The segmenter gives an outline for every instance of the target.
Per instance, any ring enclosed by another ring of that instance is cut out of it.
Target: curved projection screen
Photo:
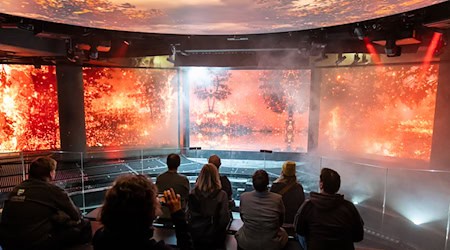
[[[224,35],[229,34],[252,34],[301,30],[345,24],[396,14],[421,8],[446,1],[444,0],[359,0],[356,5],[352,0],[244,0],[239,1],[223,0],[193,0],[175,1],[153,0],[70,0],[1,0],[0,12],[13,15],[53,22],[97,28],[127,31],[156,33]]]

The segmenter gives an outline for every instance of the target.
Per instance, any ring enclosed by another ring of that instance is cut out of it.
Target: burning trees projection
[[[14,151],[56,149],[60,147],[59,138],[59,126],[55,67],[49,66],[44,66],[40,69],[36,69],[32,66],[14,65],[0,65],[0,98],[1,102],[0,109],[0,152]]]
[[[409,66],[387,66],[328,69],[324,70],[322,78],[319,147],[323,151],[345,152],[361,155],[368,154],[413,159],[428,160],[430,156],[438,76],[438,65],[431,65],[426,68],[408,65]]]
[[[293,70],[289,71],[276,70],[228,70],[212,68],[191,68],[187,73],[190,89],[190,144],[212,149],[257,150],[264,148],[282,151],[292,151],[305,152],[307,144],[307,128],[309,101],[310,71]]]
[[[176,109],[177,93],[175,71],[169,70],[94,68],[84,68],[85,104],[87,143],[89,147],[152,146],[177,147],[177,114]]]
[[[291,151],[291,146],[295,138],[295,128],[294,113],[304,114],[309,111],[309,101],[304,101],[309,99],[310,83],[310,75],[300,74],[296,71],[292,70],[287,70],[285,71],[267,71],[261,78],[260,88],[263,94],[264,101],[267,106],[267,108],[276,113],[282,114],[287,112],[287,117],[285,123],[285,141],[287,144],[287,149]],[[301,138],[307,136],[307,130],[301,130]],[[308,128],[304,124],[301,128]]]

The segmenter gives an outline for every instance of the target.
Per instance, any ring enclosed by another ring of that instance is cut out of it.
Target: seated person
[[[295,224],[296,232],[306,240],[306,246],[308,250],[323,250],[330,249],[351,250],[355,250],[353,242],[358,242],[362,240],[364,235],[363,226],[363,221],[353,203],[345,200],[343,195],[337,194],[341,183],[339,174],[334,170],[327,168],[322,168],[320,176],[320,193],[311,192],[310,197],[300,208],[295,219]]]
[[[286,244],[288,240],[288,236],[285,230],[281,227],[283,223],[285,210],[281,195],[268,191],[269,178],[267,172],[263,170],[257,170],[252,176],[254,191],[250,192],[246,192],[241,195],[240,204],[240,212],[243,225],[235,235],[239,248],[246,250],[251,250],[255,249],[262,250],[273,250],[282,249]]]
[[[157,198],[157,188],[148,178],[142,175],[123,175],[118,178],[111,189],[107,191],[102,209],[100,215],[100,220],[103,225],[103,227],[96,231],[93,240],[94,250],[126,249],[141,250],[150,250],[173,249],[162,241],[158,242],[151,238],[153,234],[152,225],[154,219],[160,212],[161,205]],[[165,203],[170,210],[175,227],[178,249],[193,249],[190,236],[185,219],[185,214],[181,207],[180,197],[172,189],[164,191]]]
[[[220,180],[222,188],[222,190],[226,192],[229,201],[230,209],[233,207],[234,207],[235,204],[232,198],[232,187],[230,182],[226,175],[220,175]],[[218,172],[221,165],[221,160],[219,156],[215,155],[211,155],[208,160],[208,163],[212,163],[213,164],[217,167],[218,170]]]
[[[90,224],[86,221],[82,220],[80,212],[65,191],[50,182],[55,179],[57,163],[54,159],[47,157],[40,157],[32,161],[29,170],[29,178],[14,188],[4,206],[0,228],[0,244],[5,250],[12,249],[59,249],[69,246],[88,242],[91,238]]]
[[[181,198],[182,209],[185,211],[190,189],[189,181],[185,175],[178,174],[178,168],[181,162],[180,156],[176,154],[169,154],[167,158],[167,162],[168,170],[165,172],[157,176],[156,181],[156,185],[159,191],[161,192],[168,189],[173,188],[174,190]],[[159,218],[163,222],[170,219],[170,213],[167,207],[162,207],[162,213]]]
[[[292,161],[286,161],[283,165],[281,174],[279,178],[275,180],[271,187],[270,191],[282,195],[283,201],[285,208],[285,217],[284,224],[294,224],[294,218],[299,208],[305,199],[304,191],[302,185],[297,181],[296,172],[296,163]]]
[[[226,234],[227,226],[230,220],[230,214],[228,208],[228,198],[226,192],[221,190],[221,186],[218,171],[215,165],[211,164],[205,164],[201,170],[196,182],[194,190],[190,193],[188,204],[188,218],[190,227],[190,231],[193,239],[194,245],[197,250],[201,249],[210,250],[223,248]]]

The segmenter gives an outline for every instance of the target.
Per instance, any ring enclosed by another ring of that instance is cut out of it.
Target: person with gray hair
[[[354,204],[344,199],[343,195],[337,193],[340,187],[341,182],[340,175],[334,170],[327,168],[322,168],[320,176],[320,193],[311,192],[310,199],[304,202],[297,213],[295,220],[295,224],[296,232],[306,240],[306,246],[308,250],[323,250],[328,249],[355,250],[353,243],[363,240],[364,232],[363,227],[364,223]]]

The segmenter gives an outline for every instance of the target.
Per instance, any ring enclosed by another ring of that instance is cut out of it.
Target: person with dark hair
[[[169,190],[167,189],[173,188],[175,192],[181,196],[182,208],[185,209],[186,207],[187,201],[189,194],[190,188],[188,178],[184,175],[178,174],[178,168],[180,165],[181,160],[179,154],[169,154],[167,157],[167,161],[168,171],[165,172],[157,176],[156,181],[156,185],[160,191],[165,190]],[[167,211],[163,211],[166,216],[167,218]]]
[[[190,231],[193,239],[194,245],[197,250],[203,250],[223,249],[227,228],[230,218],[228,207],[228,200],[226,192],[221,189],[221,185],[217,168],[214,164],[209,163],[203,166],[197,179],[194,189],[189,196],[188,207],[188,218],[190,227]]]
[[[280,177],[274,181],[269,191],[282,195],[284,205],[286,211],[284,223],[287,224],[294,224],[294,218],[299,208],[304,201],[305,197],[303,187],[297,180],[296,173],[296,163],[292,161],[287,161],[283,164]]]
[[[100,215],[100,221],[104,226],[96,231],[92,243],[95,250],[123,249],[144,250],[162,250],[173,249],[162,241],[156,241],[151,238],[153,234],[152,225],[153,221],[160,212],[161,205],[158,196],[158,191],[156,186],[146,177],[142,175],[121,175],[114,183],[113,187],[107,191]],[[192,243],[185,218],[185,214],[181,206],[180,196],[175,193],[173,189],[163,191],[164,197],[164,203],[169,209],[174,223],[177,240],[177,248],[183,250],[193,249]]]
[[[66,192],[50,182],[55,179],[56,173],[57,162],[53,159],[49,157],[39,157],[31,162],[29,170],[29,178],[18,185],[13,189],[4,205],[0,227],[0,243],[5,250],[12,249],[59,249],[73,245],[87,243],[91,238],[90,223],[82,219],[79,209],[76,207]]]
[[[240,204],[240,212],[243,225],[235,235],[239,248],[246,250],[251,250],[255,249],[262,250],[274,250],[281,249],[286,245],[288,238],[286,231],[281,227],[283,223],[285,210],[281,195],[268,191],[269,178],[267,172],[263,170],[257,170],[252,176],[254,191],[250,192],[246,192],[241,195]]]
[[[220,175],[220,180],[222,188],[222,190],[226,192],[229,202],[230,207],[231,209],[234,205],[234,202],[232,196],[232,186],[228,178],[224,175]],[[219,156],[215,155],[211,155],[208,160],[208,163],[210,163],[214,164],[217,168],[219,171],[221,164],[221,160]]]
[[[295,224],[296,232],[306,240],[306,246],[308,250],[321,250],[330,249],[351,250],[355,249],[353,243],[363,240],[364,233],[363,226],[363,221],[355,206],[350,202],[344,199],[343,195],[337,194],[341,184],[340,175],[334,170],[327,168],[322,168],[320,176],[320,193],[311,192],[310,197],[300,208],[295,219]]]

